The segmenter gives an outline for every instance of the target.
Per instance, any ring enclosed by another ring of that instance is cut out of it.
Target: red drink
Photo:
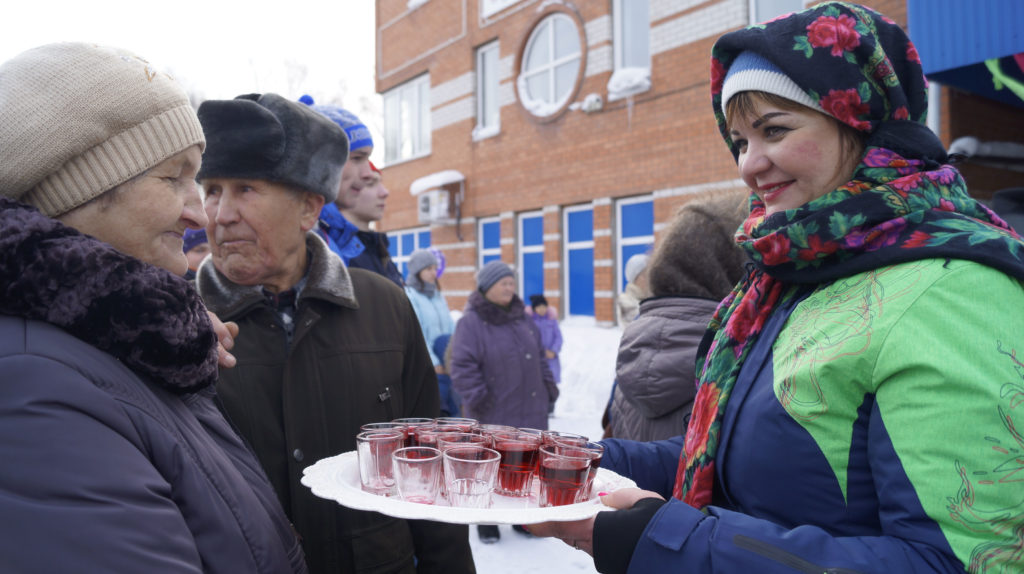
[[[543,507],[567,505],[576,503],[586,483],[590,470],[589,461],[563,458],[547,457],[541,463],[539,468],[540,490],[539,506]]]
[[[539,456],[538,445],[536,441],[502,440],[498,438],[495,448],[501,455],[501,459],[498,473],[498,484],[496,490],[499,494],[522,497],[529,495],[531,487],[531,480],[536,468]]]

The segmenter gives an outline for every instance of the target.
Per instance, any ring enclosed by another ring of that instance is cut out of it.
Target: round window
[[[581,59],[581,50],[577,25],[569,15],[562,13],[555,13],[540,22],[535,28],[529,38],[524,51],[517,87],[522,105],[534,115],[543,117],[552,115],[563,107],[571,97],[580,73]]]

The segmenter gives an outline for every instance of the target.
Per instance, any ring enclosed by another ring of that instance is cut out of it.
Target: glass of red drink
[[[593,484],[598,472],[603,455],[604,450],[604,446],[598,442],[588,441],[581,445],[572,443],[556,443],[557,446],[567,448],[571,450],[581,450],[590,454],[591,458],[590,468],[591,468],[584,491],[581,497],[581,501],[589,500],[592,496]]]
[[[480,424],[476,419],[459,417],[440,417],[435,419],[435,423],[439,425],[452,426],[458,426],[461,432],[470,432]]]
[[[393,422],[378,422],[363,424],[360,428],[360,432],[373,431],[378,431],[382,430],[389,431],[391,430],[403,432],[403,446],[408,446],[409,430],[407,425]]]
[[[493,436],[494,444],[493,448],[501,454],[496,492],[504,496],[525,497],[531,493],[532,479],[537,467],[541,442],[540,438],[536,435],[516,431],[514,432],[496,432]]]
[[[539,506],[544,507],[570,505],[580,501],[590,473],[592,456],[587,451],[557,445],[541,445],[540,450],[540,463],[538,469],[538,477],[540,482],[539,495]]]
[[[407,441],[406,439],[407,446],[418,446],[417,429],[421,427],[435,424],[435,419],[422,417],[408,417],[396,419],[390,422],[406,425],[408,432]]]
[[[552,430],[542,430],[543,444],[548,445],[558,443],[564,443],[582,445],[589,441],[588,437],[578,434]]]
[[[437,442],[437,448],[442,451],[446,450],[455,446],[479,445],[490,448],[492,442],[490,437],[478,434],[465,432],[445,432],[436,434]]]

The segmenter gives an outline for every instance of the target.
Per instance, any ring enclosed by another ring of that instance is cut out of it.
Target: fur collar
[[[525,318],[525,305],[518,295],[514,296],[507,310],[487,300],[478,290],[474,290],[470,295],[468,299],[468,307],[475,312],[487,323],[495,325],[501,325],[514,322],[519,320]]]
[[[306,244],[310,259],[306,285],[299,295],[300,301],[312,298],[322,299],[334,304],[354,308],[359,308],[354,292],[350,276],[347,269],[338,256],[333,253],[316,233],[311,231],[306,234]],[[261,285],[245,286],[236,284],[225,276],[214,266],[212,257],[207,257],[199,268],[197,276],[197,286],[208,306],[224,320],[233,320],[254,306],[261,304],[264,300]]]
[[[167,271],[119,252],[108,244],[74,230],[26,205],[0,197],[0,313],[52,324],[120,360],[137,374],[179,394],[197,391],[214,383],[217,375],[216,339],[205,308],[198,294],[189,282]]]

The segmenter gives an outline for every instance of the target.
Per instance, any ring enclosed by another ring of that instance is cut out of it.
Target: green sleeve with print
[[[847,475],[854,422],[865,395],[873,395],[899,462],[928,517],[938,524],[951,548],[970,572],[1024,572],[1024,300],[1022,283],[992,268],[971,262],[930,259],[887,267],[840,280],[818,290],[799,304],[773,346],[775,392],[785,410],[816,439],[846,495]]]

